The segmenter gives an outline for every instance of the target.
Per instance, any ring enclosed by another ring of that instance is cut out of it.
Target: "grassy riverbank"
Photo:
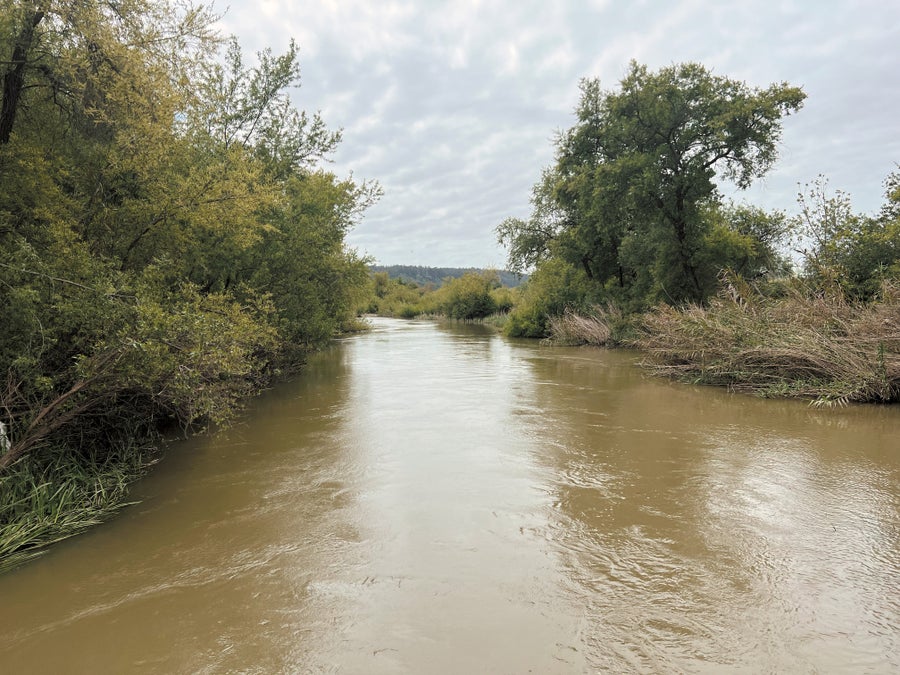
[[[68,449],[59,449],[37,454],[17,463],[0,476],[0,574],[42,554],[48,546],[77,534],[101,522],[127,504],[128,486],[143,474],[154,456],[153,449],[133,441],[124,443],[103,457],[83,456]]]
[[[886,284],[875,302],[850,302],[840,294],[808,294],[800,284],[786,285],[778,297],[770,297],[731,283],[705,306],[691,305],[678,309],[665,304],[629,319],[613,309],[598,310],[591,316],[568,314],[551,321],[553,343],[635,347],[647,353],[644,365],[654,373],[691,383],[716,385],[765,397],[791,397],[809,399],[818,405],[857,402],[890,403],[900,401],[900,285]]]

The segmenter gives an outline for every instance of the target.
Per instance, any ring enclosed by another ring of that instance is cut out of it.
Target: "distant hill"
[[[395,265],[385,266],[374,265],[369,267],[374,272],[386,272],[391,279],[401,279],[407,282],[413,282],[419,285],[433,284],[436,288],[440,286],[446,278],[458,278],[467,273],[473,272],[480,273],[487,270],[472,268],[443,268]],[[498,273],[502,285],[509,287],[517,286],[527,279],[527,275],[521,275],[501,269]]]

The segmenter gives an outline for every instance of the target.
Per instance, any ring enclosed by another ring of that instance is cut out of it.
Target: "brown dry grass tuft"
[[[621,343],[620,335],[624,324],[623,314],[618,308],[611,304],[604,308],[596,305],[589,315],[581,315],[568,310],[561,316],[551,317],[549,321],[550,331],[549,343],[556,345],[573,345],[613,346]]]
[[[850,303],[838,294],[811,297],[800,287],[789,288],[785,297],[774,299],[761,296],[739,280],[727,279],[723,292],[706,307],[692,306],[679,310],[662,305],[644,317],[641,334],[635,345],[648,353],[646,364],[658,373],[691,382],[721,385],[765,396],[809,397],[817,405],[856,402],[895,402],[900,400],[900,284],[886,283],[878,302],[867,304]]]

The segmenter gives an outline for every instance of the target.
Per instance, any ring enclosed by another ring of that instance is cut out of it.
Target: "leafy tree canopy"
[[[742,259],[752,255],[753,232],[740,233],[740,225],[722,221],[716,179],[727,179],[743,189],[769,170],[776,159],[782,119],[801,107],[806,94],[784,82],[761,89],[712,73],[697,63],[678,64],[653,72],[634,62],[616,91],[603,90],[598,79],[583,79],[575,126],[558,135],[556,161],[543,175],[532,196],[533,214],[528,221],[509,219],[498,227],[499,240],[508,246],[511,269],[521,269],[555,256],[582,268],[589,280],[636,304],[665,299],[674,303],[703,300],[713,291],[717,269],[728,265],[731,253]],[[726,246],[720,225],[734,232]],[[715,250],[728,253],[723,260]]]
[[[0,390],[0,414],[13,445],[0,459],[0,470],[40,448],[109,447],[110,430],[166,418],[187,425],[199,420],[226,420],[240,398],[257,389],[276,368],[296,365],[304,352],[352,322],[358,297],[368,285],[367,262],[345,246],[345,236],[363,210],[379,197],[379,186],[340,179],[319,167],[341,139],[318,116],[293,109],[286,91],[300,83],[297,47],[292,42],[282,55],[265,50],[248,64],[234,40],[224,39],[213,30],[217,16],[207,7],[177,0],[0,0],[0,307],[0,363],[5,387]]]

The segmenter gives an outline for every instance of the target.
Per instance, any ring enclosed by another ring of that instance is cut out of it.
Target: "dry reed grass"
[[[885,284],[878,302],[867,304],[850,303],[838,294],[811,297],[800,288],[789,288],[787,296],[777,299],[765,298],[737,279],[726,279],[723,292],[706,307],[692,306],[679,310],[661,305],[644,317],[641,334],[635,345],[648,353],[646,364],[656,372],[687,381],[720,385],[761,395],[809,398],[816,404],[845,404],[849,402],[897,402],[900,398],[900,284]]]
[[[596,305],[589,315],[580,315],[568,309],[563,315],[549,318],[550,336],[546,341],[551,344],[575,346],[579,345],[612,346],[620,343],[617,330],[622,324],[623,316],[620,310],[613,305],[609,305],[605,308]]]

